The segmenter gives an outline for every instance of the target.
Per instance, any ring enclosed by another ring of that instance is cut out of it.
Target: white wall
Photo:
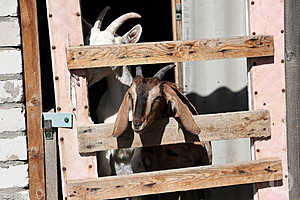
[[[190,62],[184,63],[183,74],[183,81],[185,94],[189,97],[198,108],[200,113],[208,113],[225,112],[247,110],[248,108],[247,86],[248,82],[247,77],[247,66],[246,59],[243,58],[239,59],[213,60],[208,61]],[[183,40],[191,40],[215,38],[220,38],[247,35],[247,0],[183,0]],[[212,142],[213,152],[213,164],[233,163],[239,161],[246,161],[251,159],[250,142],[249,138],[236,140],[218,141]],[[210,199],[215,200],[224,199],[239,200],[248,200],[251,198],[252,186],[236,186],[234,187],[224,187],[213,190],[212,195]]]
[[[29,181],[28,174],[27,147],[25,123],[25,116],[24,95],[22,67],[20,27],[17,14],[18,2],[17,0],[0,0],[0,83],[0,199],[15,200],[29,200],[29,194],[28,187]]]

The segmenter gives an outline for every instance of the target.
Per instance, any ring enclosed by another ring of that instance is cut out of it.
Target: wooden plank
[[[97,168],[96,156],[92,155],[83,157],[79,155],[77,143],[77,126],[81,123],[87,124],[91,123],[88,117],[88,108],[86,76],[85,71],[77,71],[71,74],[67,67],[66,60],[66,47],[71,45],[76,46],[83,43],[80,8],[79,0],[67,0],[63,1],[59,0],[46,0],[49,29],[53,74],[55,91],[56,111],[59,112],[66,112],[73,113],[73,129],[58,128],[58,141],[59,147],[61,180],[63,199],[65,199],[67,192],[66,183],[70,180],[79,179],[94,178],[98,177]]]
[[[269,160],[257,160],[233,164],[215,165],[178,169],[144,173],[139,173],[127,176],[115,176],[99,178],[97,179],[72,181],[68,183],[69,192],[68,197],[72,200],[89,200],[118,198],[125,197],[179,191],[226,186],[259,182],[273,181],[282,179],[281,165],[281,161],[277,159],[271,159]]]
[[[182,1],[180,0],[171,0],[172,20],[173,38],[174,41],[181,40],[182,40],[182,19],[176,19],[176,5],[178,5],[182,6]],[[183,78],[182,63],[178,62],[176,63],[175,74],[175,82],[178,87],[182,90],[183,86]]]
[[[187,133],[183,134],[181,130],[178,129],[178,123],[171,117],[168,124],[168,119],[161,120],[161,121],[154,125],[156,131],[148,130],[150,131],[140,135],[127,131],[122,137],[118,138],[112,137],[113,124],[100,124],[83,127],[78,127],[78,135],[79,153],[85,153],[103,150],[114,149],[122,147],[133,147],[150,146],[162,144],[170,144],[186,142],[190,142],[197,143],[199,140],[202,141],[221,140],[230,139],[256,137],[268,137],[271,135],[270,130],[270,115],[268,111],[261,110],[261,111],[238,112],[218,114],[202,115],[194,116],[195,121],[201,129],[201,132],[198,137]],[[162,130],[165,126],[164,134],[159,133],[158,129]]]
[[[28,152],[29,168],[29,176],[30,180],[29,185],[30,195],[30,199],[45,199],[45,188],[44,165],[44,157],[43,134],[41,127],[42,98],[41,91],[40,62],[37,17],[36,1],[26,0],[20,0],[19,2],[21,18],[22,41],[25,87],[26,110],[27,124]]]
[[[284,31],[284,1],[279,1],[265,0],[260,2],[254,1],[249,1],[249,28],[251,33],[256,35],[263,34],[269,34],[274,36],[274,44],[276,48],[276,52],[274,56],[274,62],[271,64],[260,65],[259,67],[252,67],[250,73],[250,84],[249,88],[251,89],[251,109],[266,109],[270,110],[271,116],[271,126],[272,138],[268,140],[254,140],[254,153],[255,159],[263,159],[275,155],[282,160],[284,178],[281,185],[277,187],[267,187],[263,184],[257,184],[257,190],[254,200],[266,200],[270,199],[283,200],[289,200],[289,177],[287,161],[287,144],[286,121],[286,88],[284,59],[285,55],[284,44],[285,44]],[[296,44],[297,40],[292,43]]]
[[[286,92],[287,96],[286,100],[287,108],[287,117],[286,121],[287,131],[287,148],[288,168],[291,180],[289,183],[289,199],[296,199],[300,200],[300,156],[300,112],[299,108],[300,90],[300,83],[299,85],[300,77],[300,58],[300,46],[295,44],[300,44],[300,28],[299,23],[296,23],[300,16],[300,5],[295,2],[296,1],[288,0],[284,1],[285,24],[285,48],[284,52],[286,52],[285,57]]]
[[[161,63],[176,62],[218,59],[246,57],[274,56],[273,36],[246,36],[244,37],[237,37],[218,39],[214,39],[187,41],[179,41],[157,42],[131,44],[115,45],[71,47],[67,48],[67,61],[69,69],[91,68],[96,67],[114,66]]]

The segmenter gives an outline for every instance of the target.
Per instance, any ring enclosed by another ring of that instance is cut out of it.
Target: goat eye
[[[129,98],[133,99],[132,98],[132,96],[129,92],[128,94]]]

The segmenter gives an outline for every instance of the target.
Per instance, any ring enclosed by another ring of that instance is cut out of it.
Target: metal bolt
[[[81,16],[80,12],[76,12],[76,16]]]
[[[253,93],[256,95],[259,93],[256,91]]]
[[[54,51],[56,48],[56,46],[53,45],[52,48]]]
[[[256,32],[253,32],[252,35],[256,35]]]
[[[86,109],[88,109],[88,106],[86,105],[83,107]]]
[[[91,169],[93,166],[90,164],[88,167]]]
[[[59,77],[57,76],[55,76],[55,80],[59,80]]]
[[[60,141],[63,142],[64,140],[63,136],[62,138],[61,136]]]
[[[53,16],[50,12],[49,17],[51,18]]]
[[[254,5],[256,3],[253,1],[251,1],[251,5]]]
[[[65,117],[64,120],[65,123],[68,123],[69,122],[69,118]]]
[[[284,63],[284,59],[281,59],[281,63]]]
[[[58,106],[57,109],[57,111],[61,111],[62,110],[61,107]]]

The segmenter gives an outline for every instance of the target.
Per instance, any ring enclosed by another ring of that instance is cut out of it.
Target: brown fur
[[[165,116],[172,116],[176,118],[181,124],[185,130],[194,134],[199,134],[201,131],[195,122],[192,116],[193,114],[197,114],[195,108],[185,96],[179,91],[175,85],[169,82],[161,81],[155,78],[145,78],[138,76],[133,80],[133,84],[128,90],[124,98],[120,108],[118,114],[114,128],[113,135],[116,137],[121,135],[126,129],[128,125],[129,113],[129,108],[132,103],[133,110],[133,129],[137,132],[142,132],[146,127],[151,126],[153,121]],[[138,122],[142,123],[140,129],[136,128],[134,124],[138,124]],[[154,94],[150,93],[152,90]]]

